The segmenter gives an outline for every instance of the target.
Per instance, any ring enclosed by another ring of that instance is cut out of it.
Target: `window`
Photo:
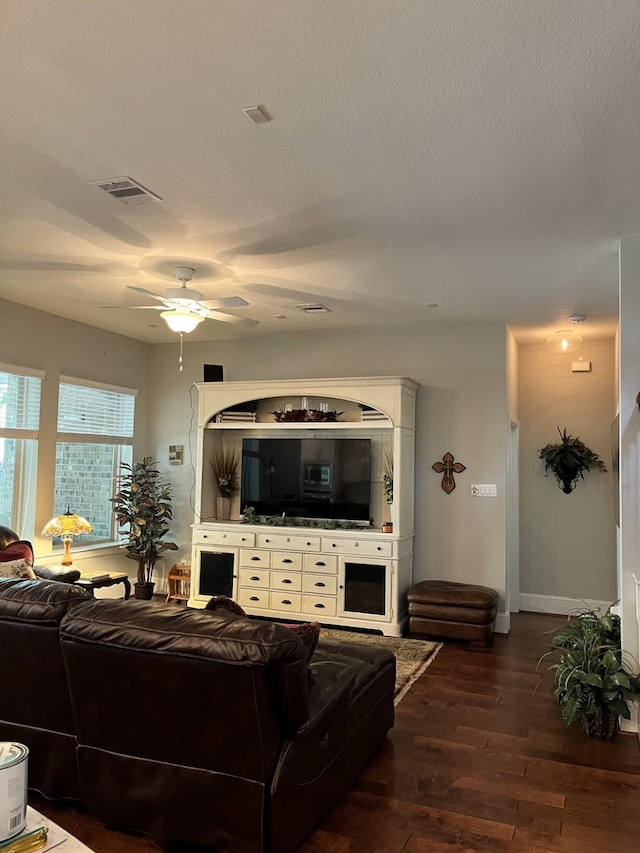
[[[0,523],[18,531],[26,538],[32,537],[34,529],[34,518],[37,463],[37,445],[39,425],[42,373],[7,365],[0,365]]]
[[[82,543],[115,541],[117,537],[110,499],[114,493],[114,487],[122,462],[132,463],[132,441],[134,424],[135,390],[85,382],[67,377],[61,377],[59,391],[54,504],[54,515],[63,514],[68,508],[90,521],[94,532],[82,538]]]

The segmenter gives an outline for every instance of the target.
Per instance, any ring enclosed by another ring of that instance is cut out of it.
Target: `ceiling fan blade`
[[[133,306],[121,305],[104,305],[98,307],[102,308],[124,310],[137,310],[141,309],[150,310],[156,310],[163,311],[167,310],[167,305],[137,305]]]
[[[127,288],[151,298],[153,298],[168,305],[169,303],[165,298],[154,293],[146,289],[139,287],[135,286],[127,285]]]
[[[229,297],[200,301],[200,305],[208,309],[230,308],[246,306],[250,304],[242,297],[235,296]]]
[[[259,321],[250,318],[238,317],[214,310],[210,310],[207,315],[209,319],[217,320],[251,328],[259,325]]]

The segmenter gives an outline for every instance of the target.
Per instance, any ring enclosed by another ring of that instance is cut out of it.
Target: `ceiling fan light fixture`
[[[199,324],[204,321],[205,317],[185,309],[177,308],[161,312],[160,316],[164,319],[171,331],[182,334],[188,334],[194,331]]]
[[[564,353],[573,352],[579,349],[583,342],[583,338],[573,330],[568,329],[554,331],[546,340],[546,345],[551,349],[557,352]]]

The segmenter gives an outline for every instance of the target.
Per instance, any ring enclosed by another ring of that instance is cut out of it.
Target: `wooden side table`
[[[168,590],[166,602],[173,600],[186,601],[190,598],[191,565],[184,565],[174,564],[171,568],[167,578]]]
[[[124,587],[124,599],[128,601],[131,591],[131,585],[127,573],[121,572],[102,573],[96,572],[83,572],[75,584],[81,586],[93,596],[96,589],[108,587],[121,583]]]

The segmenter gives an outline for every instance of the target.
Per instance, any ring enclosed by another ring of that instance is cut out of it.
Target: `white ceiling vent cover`
[[[162,201],[161,197],[153,193],[128,176],[114,178],[96,181],[91,181],[90,183],[102,189],[114,198],[123,203],[128,205],[139,204],[143,204],[149,201]]]
[[[330,313],[331,309],[320,303],[313,303],[309,304],[296,305],[296,307],[304,312],[309,314],[326,313]]]

